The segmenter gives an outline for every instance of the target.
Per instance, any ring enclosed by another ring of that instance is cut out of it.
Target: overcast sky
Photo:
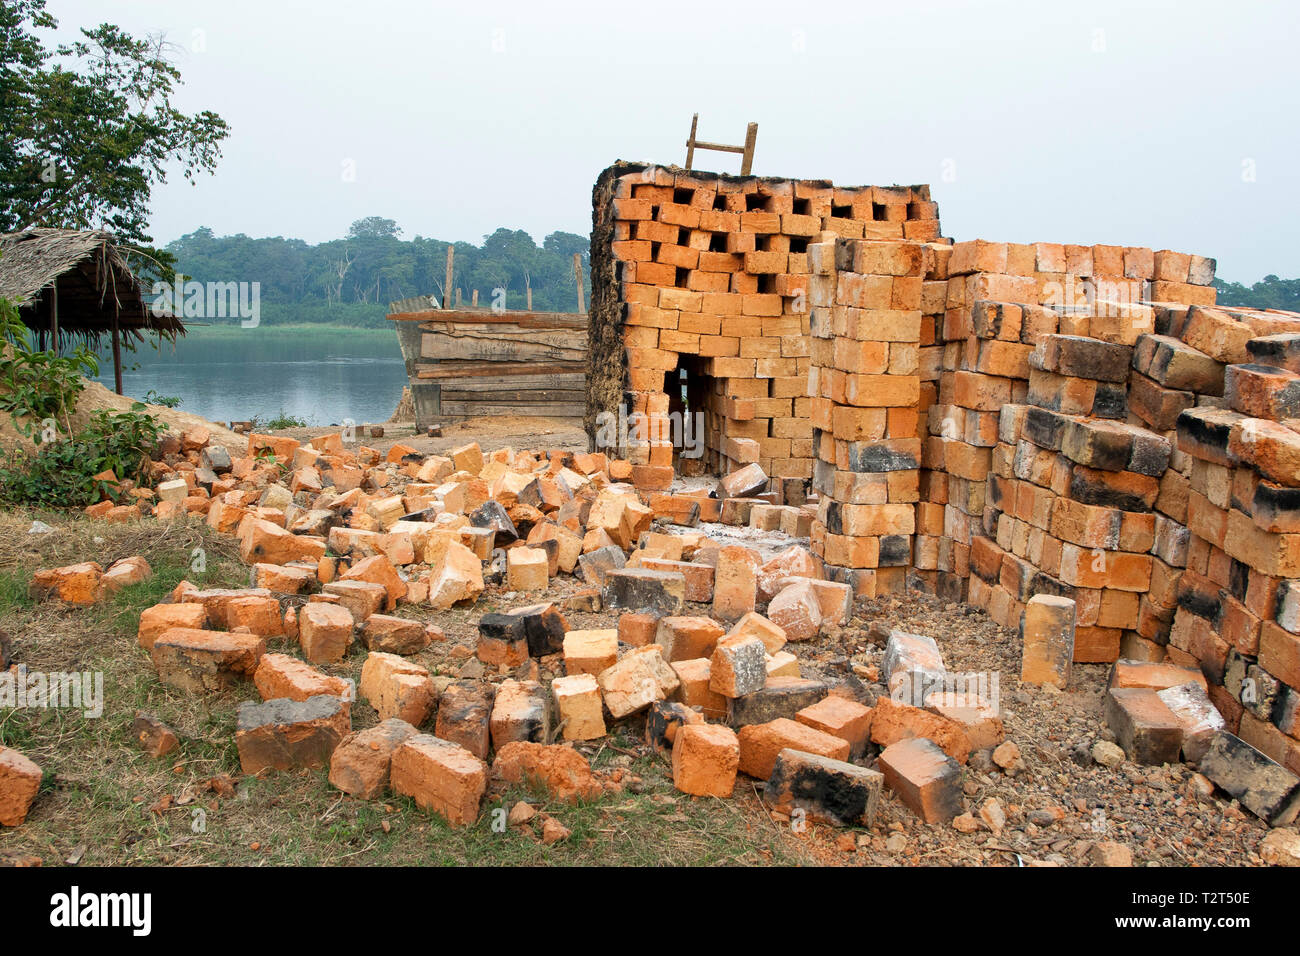
[[[1300,88],[1296,70],[1298,6],[1291,2],[900,2],[706,3],[396,2],[381,0],[49,0],[62,31],[107,20],[135,33],[162,31],[177,45],[184,109],[215,109],[233,128],[216,174],[189,186],[179,175],[154,193],[153,238],[164,243],[205,224],[220,234],[281,235],[317,242],[341,236],[353,220],[372,214],[395,218],[405,234],[475,242],[499,226],[525,229],[538,240],[551,231],[590,232],[590,189],[599,171],[617,158],[681,164],[691,113],[699,111],[701,138],[740,143],[747,121],[759,122],[754,173],[860,184],[931,183],[946,235],[961,239],[1103,243],[1168,248],[1218,257],[1220,276],[1235,281],[1299,276]],[[697,167],[737,173],[739,156],[697,152]]]

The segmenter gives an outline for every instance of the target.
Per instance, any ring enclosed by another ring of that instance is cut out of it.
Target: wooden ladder
[[[742,154],[741,175],[749,175],[751,171],[758,125],[755,121],[748,123],[744,146],[739,146],[711,143],[697,140],[698,113],[694,113],[692,118],[690,134],[686,142],[687,150],[685,165],[685,170],[691,170],[695,149],[699,149]]]

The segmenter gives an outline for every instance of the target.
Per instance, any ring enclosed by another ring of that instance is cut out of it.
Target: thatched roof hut
[[[156,334],[173,341],[186,330],[174,315],[157,315],[146,302],[140,280],[131,270],[111,233],[48,228],[32,228],[16,233],[0,234],[0,296],[19,302],[21,320],[36,334],[43,348],[47,342],[57,351],[70,342],[81,342],[97,348],[105,336],[112,338],[116,391],[122,392],[120,343],[123,335],[142,342],[147,334]]]

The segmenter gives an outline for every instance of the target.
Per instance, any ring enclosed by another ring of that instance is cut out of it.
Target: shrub
[[[144,397],[144,402],[151,404],[159,405],[170,409],[174,409],[180,406],[183,401],[181,397],[177,396],[166,396],[158,394],[155,389],[150,389]]]
[[[120,490],[117,482],[94,477],[105,471],[112,471],[118,480],[130,480],[139,485],[148,483],[150,454],[156,449],[163,425],[144,412],[144,405],[137,402],[125,413],[97,412],[86,426],[72,438],[43,442],[33,454],[18,448],[0,469],[0,500],[14,504],[26,504],[44,507],[83,507],[108,497],[116,500]]]
[[[264,420],[260,415],[253,418],[253,426],[255,431],[270,431],[294,428],[307,427],[309,423],[303,418],[287,414],[282,408],[276,416]]]
[[[44,420],[62,416],[65,423],[77,397],[84,387],[83,373],[90,376],[98,375],[98,360],[83,344],[70,355],[62,356],[32,348],[29,331],[20,318],[16,306],[8,300],[0,298],[0,411],[9,412],[24,435],[29,437]]]

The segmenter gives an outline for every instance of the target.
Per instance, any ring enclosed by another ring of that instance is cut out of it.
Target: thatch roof
[[[120,334],[142,341],[145,333],[157,333],[173,341],[185,331],[181,322],[172,315],[156,315],[144,300],[144,290],[109,232],[45,228],[31,228],[21,232],[0,234],[0,296],[19,302],[22,321],[35,332],[49,331],[52,301],[57,301],[57,321],[60,341],[83,340],[94,347],[113,331],[115,317]]]

